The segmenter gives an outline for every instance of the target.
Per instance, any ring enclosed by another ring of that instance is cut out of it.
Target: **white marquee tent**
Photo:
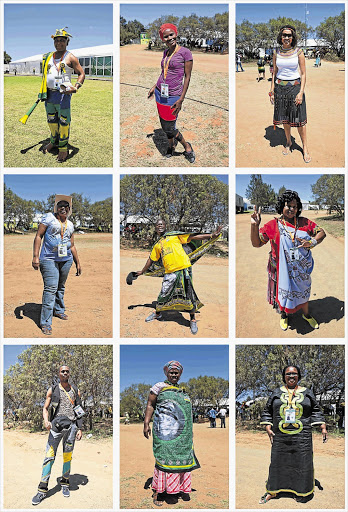
[[[103,45],[77,49],[67,49],[77,57],[87,76],[113,77],[113,44],[108,45]],[[9,64],[10,72],[12,73],[16,70],[17,74],[40,74],[41,70],[42,54],[41,54],[13,61]]]

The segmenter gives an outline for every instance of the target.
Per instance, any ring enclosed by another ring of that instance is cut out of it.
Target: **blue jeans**
[[[42,304],[40,322],[40,326],[52,326],[52,320],[53,312],[63,314],[65,310],[64,300],[65,284],[74,259],[69,259],[71,260],[59,262],[52,260],[40,260],[40,269],[44,284],[44,289],[42,297]]]
[[[242,65],[242,64],[237,62],[236,65],[236,70],[238,73],[238,66],[240,66],[242,72],[243,70],[244,72]]]

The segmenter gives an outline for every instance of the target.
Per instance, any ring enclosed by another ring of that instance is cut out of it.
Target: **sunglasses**
[[[292,38],[293,37],[292,34],[288,34],[284,33],[282,35],[283,38]]]

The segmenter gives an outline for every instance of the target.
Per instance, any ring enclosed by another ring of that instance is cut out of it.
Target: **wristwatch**
[[[83,84],[79,82],[76,82],[75,86],[77,89],[81,88]]]

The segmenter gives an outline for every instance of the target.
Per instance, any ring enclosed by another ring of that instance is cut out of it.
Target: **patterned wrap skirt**
[[[301,105],[295,105],[295,98],[300,91],[301,85],[300,83],[293,85],[290,82],[285,85],[275,83],[274,96],[274,112],[273,125],[287,124],[293,127],[303,127],[307,122],[306,104],[305,99],[305,94],[303,94],[303,100]]]

